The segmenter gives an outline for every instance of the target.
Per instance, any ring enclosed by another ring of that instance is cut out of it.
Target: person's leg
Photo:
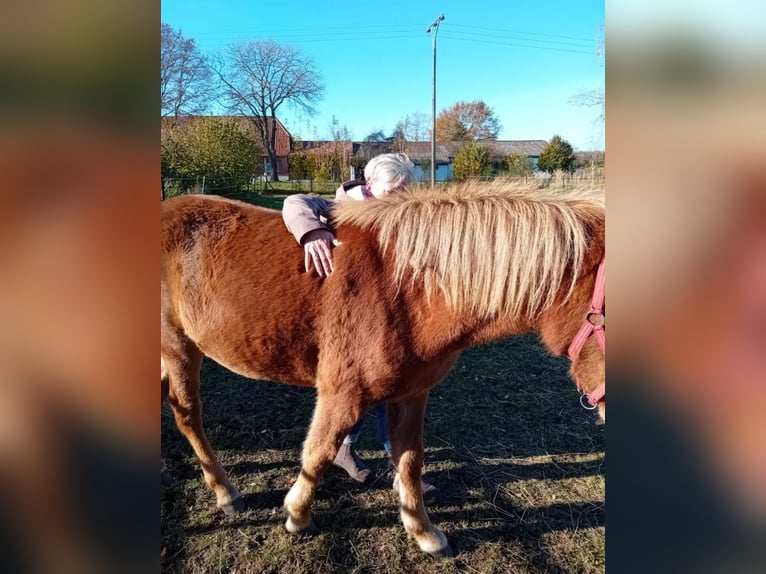
[[[371,473],[368,467],[360,458],[356,452],[355,447],[359,437],[364,420],[364,414],[355,424],[351,429],[343,441],[333,462],[333,465],[346,471],[349,476],[357,482],[364,483],[370,479]]]
[[[390,442],[387,435],[387,425],[386,406],[384,402],[374,405],[373,410],[376,417],[376,424],[377,438],[382,445],[389,459],[391,458],[392,451]]]
[[[344,443],[349,444],[355,444],[358,440],[362,428],[364,423],[364,419],[365,415],[363,415],[354,425],[350,430],[348,434],[344,440]]]

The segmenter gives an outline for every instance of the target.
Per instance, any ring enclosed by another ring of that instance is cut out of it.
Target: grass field
[[[216,510],[214,494],[204,484],[196,457],[175,427],[168,407],[162,413],[162,449],[175,482],[161,491],[161,564],[164,573],[315,573],[452,572],[501,573],[547,572],[604,573],[604,427],[596,423],[597,416],[580,408],[574,384],[567,376],[568,360],[549,356],[534,335],[524,335],[467,350],[442,384],[432,391],[425,424],[426,477],[441,490],[441,504],[428,510],[432,521],[446,534],[455,552],[455,558],[437,559],[421,553],[400,524],[397,497],[391,489],[392,474],[375,439],[374,420],[367,420],[360,442],[360,450],[378,476],[370,485],[359,485],[332,467],[319,487],[313,513],[321,534],[309,539],[292,537],[283,527],[282,500],[299,470],[301,447],[314,405],[315,391],[268,382],[247,380],[206,359],[202,373],[203,411],[207,433],[233,483],[241,489],[248,511],[229,518]],[[280,203],[285,195],[263,194]]]

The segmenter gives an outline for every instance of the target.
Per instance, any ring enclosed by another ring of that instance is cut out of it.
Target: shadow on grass
[[[187,532],[185,526],[189,520],[189,502],[178,482],[177,478],[173,477],[173,483],[161,486],[160,535],[160,570],[163,574],[178,571],[178,567],[186,561],[186,546],[184,542]]]
[[[541,536],[554,532],[604,527],[604,505],[597,502],[566,502],[537,506],[517,506],[506,497],[498,497],[498,488],[513,490],[515,484],[489,478],[472,484],[470,480],[451,484],[437,506],[427,508],[433,524],[448,530],[455,551],[471,553],[488,540],[514,541],[539,548]],[[342,537],[355,530],[400,527],[400,521],[397,498],[387,477],[382,477],[371,486],[361,485],[341,476],[329,475],[319,488],[313,510],[314,518],[320,529],[329,530]],[[185,534],[194,535],[242,528],[281,525],[285,517],[282,505],[287,489],[272,488],[266,491],[242,494],[247,506],[246,511],[234,517],[227,517],[220,513],[214,513],[208,522],[188,528]],[[550,475],[563,472],[559,464],[537,464],[533,471],[516,480],[536,479],[541,472]],[[472,526],[465,528],[457,526],[470,521]],[[509,470],[518,471],[517,465],[507,465]],[[443,491],[447,485],[434,479]],[[574,475],[562,474],[561,478],[570,478]],[[579,465],[584,469],[593,463]],[[215,503],[210,496],[210,505]],[[569,465],[570,470],[577,465]]]

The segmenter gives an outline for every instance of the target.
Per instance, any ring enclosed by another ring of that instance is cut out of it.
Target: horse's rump
[[[313,385],[317,350],[312,318],[319,307],[320,284],[301,271],[303,260],[302,251],[285,229],[279,212],[221,198],[205,196],[183,196],[163,202],[162,211],[162,303],[164,327],[180,330],[207,355],[234,371],[252,378],[262,378],[303,385]]]

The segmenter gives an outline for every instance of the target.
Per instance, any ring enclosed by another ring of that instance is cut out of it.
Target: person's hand
[[[331,232],[325,229],[315,229],[305,235],[303,241],[305,256],[304,262],[306,271],[309,272],[314,268],[320,277],[327,277],[333,270],[332,251],[332,247],[341,244],[334,236]]]

